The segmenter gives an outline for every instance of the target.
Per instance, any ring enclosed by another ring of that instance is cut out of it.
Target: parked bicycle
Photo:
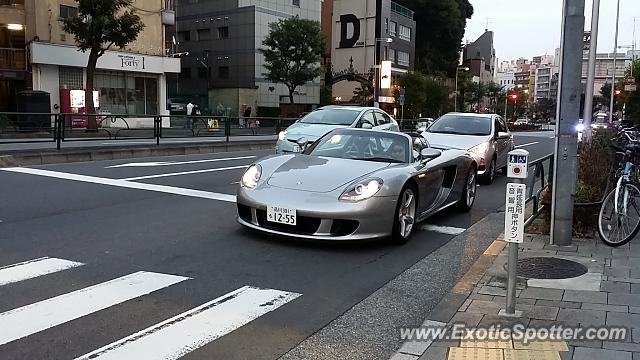
[[[599,236],[605,244],[614,247],[622,246],[635,237],[640,230],[640,188],[639,175],[640,167],[638,166],[640,157],[640,132],[632,127],[620,130],[614,139],[616,154],[621,160],[618,167],[612,175],[615,186],[605,197],[600,209],[598,219],[598,228]]]

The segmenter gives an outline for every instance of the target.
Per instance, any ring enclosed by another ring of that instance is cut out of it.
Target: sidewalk
[[[516,309],[523,311],[519,318],[499,317],[498,312],[506,306],[506,275],[507,247],[503,241],[496,240],[422,324],[422,328],[447,327],[462,323],[468,328],[488,329],[490,325],[506,327],[521,324],[528,329],[550,328],[554,326],[589,328],[624,327],[628,332],[624,340],[616,341],[604,340],[568,339],[557,341],[537,341],[526,343],[515,340],[425,340],[405,342],[391,360],[494,359],[564,359],[590,360],[603,359],[640,360],[640,244],[636,241],[619,248],[610,248],[595,239],[587,240],[574,240],[572,246],[560,247],[549,245],[549,236],[526,235],[524,244],[520,245],[519,259],[530,259],[519,263]],[[579,271],[582,275],[566,279],[551,279],[543,280],[533,278],[553,274],[557,277],[570,276],[569,270]],[[525,271],[530,273],[528,277],[521,276]],[[550,262],[570,261],[562,264]]]

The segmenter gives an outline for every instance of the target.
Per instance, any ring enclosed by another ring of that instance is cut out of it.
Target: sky
[[[467,23],[466,33],[462,43],[474,40],[482,34],[487,27],[487,17],[489,22],[488,29],[494,32],[494,44],[499,61],[516,59],[522,57],[530,59],[534,56],[548,54],[553,55],[556,47],[560,45],[560,40],[563,0],[536,0],[532,1],[518,0],[469,0],[474,8],[474,15]],[[636,17],[636,49],[640,49],[640,0],[620,0],[620,24],[618,46],[624,46],[633,44],[633,37],[634,17]],[[617,0],[601,0],[600,8],[598,46],[598,52],[613,52],[614,45],[616,10]],[[592,0],[585,0],[585,29],[589,30],[591,26]],[[618,50],[626,53],[627,49]]]

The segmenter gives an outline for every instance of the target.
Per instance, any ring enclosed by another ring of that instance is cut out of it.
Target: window
[[[300,7],[300,0],[292,0],[292,5],[298,7]]]
[[[389,60],[393,62],[393,63],[397,63],[396,50],[394,49],[390,49],[389,56]]]
[[[83,74],[83,68],[67,67],[59,67],[59,88],[64,89],[84,89]]]
[[[229,36],[229,29],[226,25],[225,27],[218,27],[218,37],[219,39],[228,38]]]
[[[389,34],[389,19],[387,18],[385,18],[385,30],[386,34]]]
[[[397,63],[400,65],[405,66],[409,66],[410,64],[410,54],[405,52],[399,51],[397,53]]]
[[[218,67],[218,78],[223,79],[228,79],[230,75],[230,71],[228,66],[222,66]]]
[[[178,32],[178,41],[181,42],[186,42],[191,40],[190,33],[190,31],[182,31]]]
[[[60,18],[65,19],[76,17],[78,13],[78,9],[75,7],[63,5],[60,5],[60,10],[59,8],[60,14]]]
[[[376,110],[375,115],[377,122],[377,126],[389,124],[391,121],[390,117],[387,114],[377,111]]]
[[[144,74],[101,71],[100,71],[96,73],[95,86],[100,91],[100,110],[115,114],[129,114],[152,115],[158,114],[158,81],[156,77],[148,76]]]
[[[210,29],[198,29],[196,33],[197,39],[195,40],[201,41],[206,40],[210,40],[211,38],[211,33]]]
[[[364,123],[369,123],[372,127],[375,126],[376,126],[376,121],[374,115],[372,111],[367,111],[361,118],[359,122],[357,127],[362,128],[362,127]]]
[[[403,40],[410,41],[411,41],[411,28],[403,25],[400,25],[399,30],[399,38]]]
[[[396,36],[397,34],[397,23],[393,21],[390,21],[389,34],[391,36]]]

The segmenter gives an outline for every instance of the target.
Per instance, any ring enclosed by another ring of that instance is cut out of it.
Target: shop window
[[[83,73],[83,69],[74,67],[59,67],[59,88],[64,89],[84,89]]]
[[[218,77],[221,79],[228,79],[230,74],[230,71],[228,66],[222,66],[218,68]]]
[[[60,18],[65,19],[73,18],[73,17],[77,16],[79,10],[75,7],[65,5],[61,5],[60,4],[59,11]]]
[[[157,115],[158,111],[158,81],[156,77],[150,77],[146,74],[114,72],[96,72],[95,85],[100,92],[100,111],[113,114],[142,115]]]

